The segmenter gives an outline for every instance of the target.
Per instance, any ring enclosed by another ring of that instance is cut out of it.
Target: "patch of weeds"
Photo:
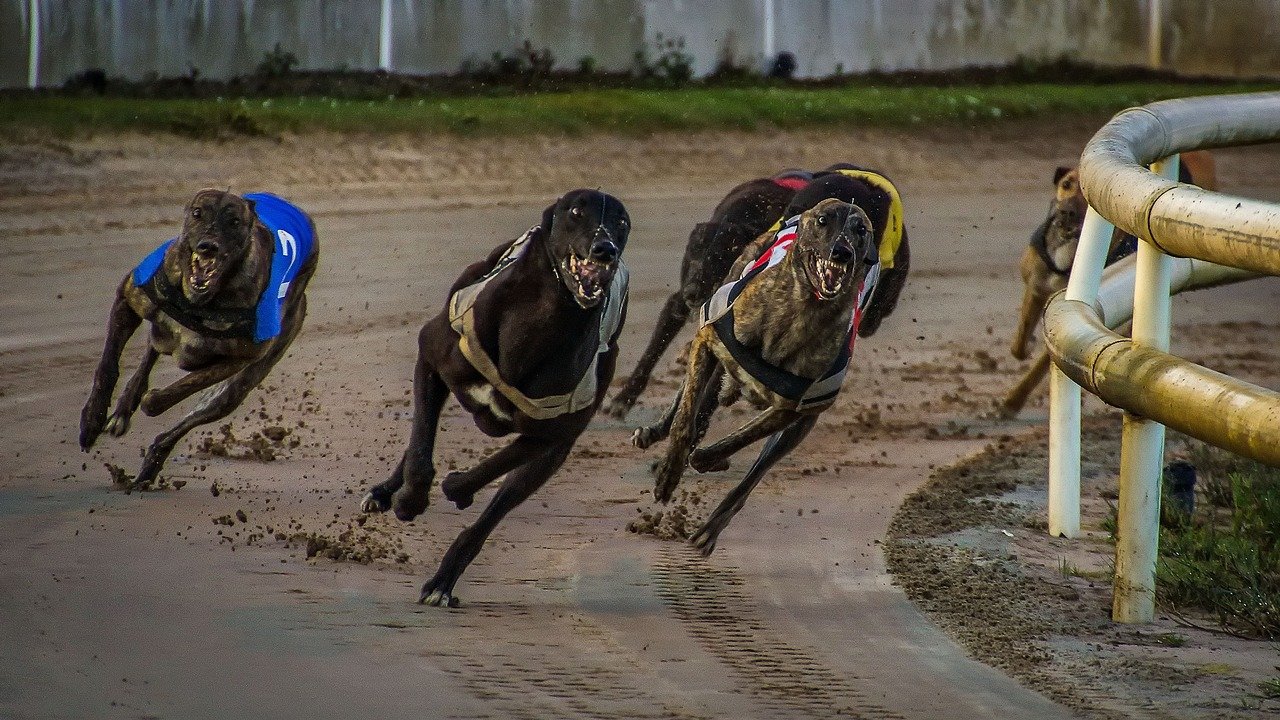
[[[1192,456],[1208,460],[1206,475],[1225,472],[1230,501],[1226,509],[1206,502],[1189,521],[1162,528],[1156,585],[1162,602],[1177,611],[1190,610],[1207,613],[1228,631],[1252,637],[1280,640],[1280,471],[1251,461],[1221,458],[1222,451],[1195,450]],[[1205,488],[1206,493],[1222,491]]]
[[[1260,682],[1258,686],[1263,696],[1272,699],[1280,699],[1280,676]]]
[[[548,48],[537,49],[527,38],[519,47],[508,53],[494,52],[487,61],[465,60],[460,69],[460,76],[494,84],[507,84],[526,88],[538,85],[552,75],[556,60]],[[584,58],[579,62],[579,70],[587,75],[594,70],[594,59]],[[586,60],[590,60],[589,70],[584,70]]]
[[[1156,641],[1161,645],[1169,647],[1183,647],[1187,642],[1188,638],[1183,635],[1175,633],[1164,633],[1156,636]]]
[[[268,78],[279,78],[290,74],[299,61],[294,53],[283,50],[280,43],[276,43],[272,50],[265,53],[254,71],[256,76]]]
[[[1113,571],[1105,569],[1095,570],[1090,570],[1078,567],[1070,563],[1066,558],[1061,558],[1059,565],[1060,574],[1064,577],[1076,577],[1084,579],[1099,581],[1108,579],[1113,575]]]
[[[655,37],[654,46],[657,55],[651,59],[648,43],[634,53],[634,72],[641,80],[656,80],[666,85],[677,87],[686,85],[693,79],[693,56],[685,50],[685,37],[669,38],[658,32]]]

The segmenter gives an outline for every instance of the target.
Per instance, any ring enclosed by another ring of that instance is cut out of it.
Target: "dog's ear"
[[[1053,178],[1053,184],[1056,186],[1063,176],[1070,172],[1073,168],[1065,166],[1060,166],[1056,168]]]
[[[256,208],[256,201],[250,198],[242,197],[248,208],[250,212],[255,218],[257,217]]]
[[[555,213],[560,201],[558,197],[557,201],[546,208],[543,213],[540,225],[544,234],[550,234],[554,220]]]

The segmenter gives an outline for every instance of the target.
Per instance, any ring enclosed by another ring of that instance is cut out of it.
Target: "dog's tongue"
[[[831,291],[837,289],[842,271],[842,269],[834,266],[829,266],[824,270],[823,277],[823,281],[826,288]]]
[[[573,263],[574,275],[583,295],[589,298],[595,298],[600,294],[602,283],[602,269],[592,261],[577,261]]]

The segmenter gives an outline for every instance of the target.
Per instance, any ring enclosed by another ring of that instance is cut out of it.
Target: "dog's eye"
[[[577,207],[573,207],[570,211],[570,215],[576,218],[582,215],[581,209]]]
[[[232,217],[228,222],[229,226],[233,228],[238,228],[241,224],[241,220],[236,217]]]
[[[192,218],[197,219],[201,218],[202,212],[200,208],[193,208],[191,211]]]
[[[816,221],[818,226],[824,226],[827,224],[827,220],[825,216],[819,216]]]

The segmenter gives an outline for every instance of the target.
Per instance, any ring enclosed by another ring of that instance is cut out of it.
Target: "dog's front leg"
[[[657,363],[688,318],[690,311],[682,292],[678,291],[670,296],[663,308],[648,345],[638,363],[623,387],[610,403],[607,409],[608,414],[619,419],[623,418],[633,406],[648,384],[652,373]]]
[[[95,372],[91,390],[81,415],[79,442],[82,450],[88,450],[94,444],[106,425],[106,414],[119,374],[119,359],[126,343],[142,322],[142,318],[129,306],[121,292],[114,302],[109,317],[106,341],[100,362]]]
[[[1020,316],[1010,349],[1011,354],[1015,359],[1024,360],[1029,356],[1028,348],[1033,333],[1039,322],[1049,293],[1045,290],[1047,270],[1033,249],[1029,248],[1024,253],[1022,261],[1022,271],[1024,282],[1024,293],[1020,309]]]
[[[414,388],[414,418],[408,446],[399,466],[388,480],[372,489],[366,499],[366,509],[371,505],[370,500],[377,502],[385,510],[384,498],[390,498],[390,506],[399,520],[408,521],[420,515],[429,505],[429,494],[435,475],[433,456],[439,418],[448,396],[448,388],[435,369],[420,355],[415,371]]]
[[[799,415],[794,411],[770,407],[737,430],[708,447],[694,449],[689,456],[689,466],[699,472],[708,472],[728,469],[730,457],[741,449],[786,427],[795,421]]]
[[[127,432],[132,415],[138,408],[147,389],[150,374],[159,356],[154,346],[148,341],[142,360],[119,397],[114,411],[108,419],[105,430],[112,436],[121,437]]]
[[[1016,385],[1012,388],[1001,402],[999,408],[1000,416],[1005,419],[1011,419],[1017,416],[1026,403],[1031,394],[1045,378],[1048,373],[1050,362],[1050,357],[1047,350],[1043,350]]]
[[[503,517],[537,491],[561,466],[572,448],[575,438],[570,438],[548,447],[508,474],[491,501],[474,523],[462,531],[446,552],[436,573],[422,588],[419,602],[434,606],[456,607],[459,601],[452,595],[455,584],[465,570],[478,554],[487,538]]]
[[[237,358],[215,364],[187,374],[167,387],[148,391],[142,396],[141,409],[147,416],[155,416],[163,413],[182,401],[199,391],[208,388],[241,372],[249,363],[249,359]]]
[[[807,415],[801,417],[767,441],[758,457],[742,480],[725,498],[700,529],[688,541],[705,557],[710,555],[715,549],[718,537],[733,517],[744,505],[747,498],[769,468],[799,445],[816,424],[818,415]]]
[[[669,501],[682,476],[697,429],[697,412],[704,395],[704,390],[718,366],[709,345],[715,331],[710,326],[706,326],[698,332],[690,346],[686,378],[671,426],[670,442],[665,455],[655,469],[655,499],[664,503]]]

